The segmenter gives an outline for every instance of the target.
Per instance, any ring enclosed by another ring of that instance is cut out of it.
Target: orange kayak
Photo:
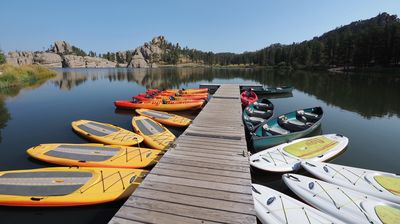
[[[194,110],[201,109],[204,103],[204,101],[203,100],[199,100],[195,101],[196,100],[188,101],[169,101],[155,100],[143,101],[135,100],[131,101],[127,100],[118,100],[120,101],[115,101],[114,103],[117,108],[124,109],[141,109],[139,108],[148,109],[163,111],[173,111]]]

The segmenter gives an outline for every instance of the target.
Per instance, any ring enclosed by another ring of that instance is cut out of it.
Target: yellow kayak
[[[139,134],[144,138],[144,142],[149,146],[155,149],[162,150],[167,150],[171,143],[173,143],[176,137],[166,128],[159,123],[149,118],[142,116],[136,116],[132,118],[132,125],[135,132]]]
[[[162,124],[170,126],[180,127],[184,127],[189,126],[192,120],[181,116],[165,112],[158,111],[147,109],[136,109],[136,112],[141,115],[144,116],[148,117]]]
[[[130,196],[139,185],[148,171],[137,169],[90,168],[86,167],[55,167],[53,168],[48,168],[25,170],[5,171],[0,173],[0,205],[11,206],[32,206],[36,207],[41,206],[49,207],[52,206],[76,206],[97,204],[115,201]]]
[[[124,146],[136,145],[143,141],[142,137],[132,132],[116,126],[109,124],[92,121],[86,120],[78,120],[72,122],[72,126],[73,130],[82,136],[92,141],[106,144],[115,145],[126,145]]]
[[[147,148],[132,147],[124,146],[107,146],[100,144],[42,144],[26,150],[28,154],[36,159],[50,163],[67,166],[97,167],[120,168],[142,168],[153,165],[158,162],[160,156],[160,151]]]

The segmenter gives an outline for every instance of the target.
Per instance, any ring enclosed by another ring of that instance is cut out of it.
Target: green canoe
[[[246,128],[249,132],[253,132],[258,126],[260,124],[266,121],[273,116],[274,105],[267,99],[260,99],[246,107],[243,112],[242,116],[244,124],[245,124]]]
[[[268,87],[261,86],[253,88],[253,91],[257,94],[261,95],[274,94],[284,94],[291,93],[293,89],[293,87],[289,86],[271,87]]]
[[[255,151],[257,152],[267,148],[293,140],[307,135],[316,129],[321,123],[323,115],[323,111],[321,107],[314,107],[295,111],[282,115],[277,118],[261,123],[253,133],[251,133],[251,140]]]

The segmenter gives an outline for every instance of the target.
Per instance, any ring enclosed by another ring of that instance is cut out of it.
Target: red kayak
[[[192,89],[168,89],[164,90],[152,89],[148,89],[147,91],[148,93],[161,92],[168,92],[172,93],[189,94],[204,93],[208,93],[208,88],[196,88]]]
[[[172,96],[176,94],[171,95],[153,94],[148,94],[142,93],[133,97],[133,98],[146,99],[166,99],[179,101],[192,100],[207,100],[208,98],[209,97],[202,96],[198,95],[200,96],[192,95],[174,96]]]
[[[258,97],[255,92],[249,89],[250,90],[246,90],[241,93],[241,101],[243,106],[246,107],[250,104],[251,104],[258,100]]]

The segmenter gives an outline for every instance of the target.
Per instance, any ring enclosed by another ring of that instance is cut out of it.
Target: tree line
[[[188,56],[195,62],[201,62],[211,65],[223,65],[240,64],[251,65],[272,66],[277,67],[286,66],[295,68],[314,67],[341,67],[353,66],[362,67],[378,65],[383,66],[390,66],[399,65],[400,59],[400,21],[396,15],[391,15],[383,13],[371,19],[354,22],[348,25],[337,28],[311,40],[295,43],[289,45],[275,44],[254,52],[245,52],[240,54],[204,52],[193,49],[176,49],[181,53]]]

